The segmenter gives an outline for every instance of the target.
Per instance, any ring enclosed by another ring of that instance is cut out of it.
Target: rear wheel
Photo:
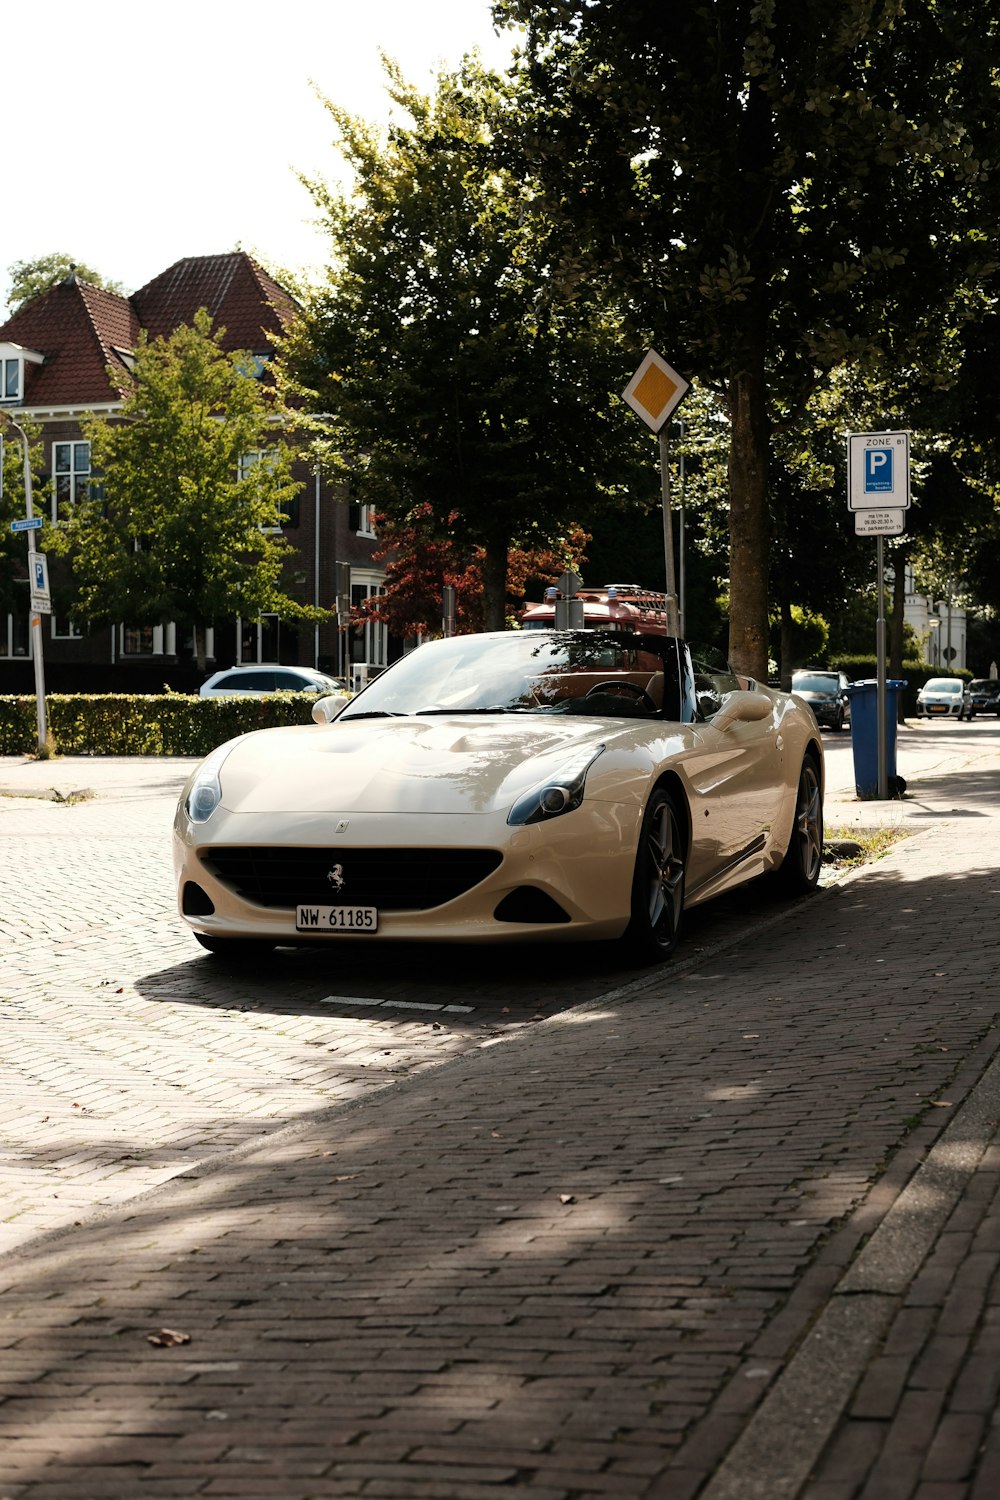
[[[823,815],[822,796],[819,769],[810,755],[803,760],[797,789],[794,821],[788,848],[778,872],[781,886],[788,894],[802,894],[814,889],[818,881],[822,865],[823,835]]]
[[[676,797],[664,787],[657,787],[651,795],[644,814],[638,845],[632,886],[631,919],[623,939],[633,957],[644,963],[660,962],[674,952],[679,936],[684,904],[686,840]]]

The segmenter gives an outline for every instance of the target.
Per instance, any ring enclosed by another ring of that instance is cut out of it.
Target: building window
[[[53,478],[52,521],[57,521],[66,514],[69,507],[87,498],[91,479],[90,443],[86,441],[68,441],[53,443]]]
[[[239,462],[239,477],[242,481],[247,478],[258,463],[267,463],[273,468],[277,464],[279,456],[277,450],[252,450],[243,455]],[[265,532],[276,533],[286,528],[296,528],[300,525],[299,497],[297,495],[280,507],[281,519],[280,525],[276,527],[261,527]]]
[[[349,528],[360,536],[368,538],[375,538],[377,534],[374,523],[374,507],[364,503],[351,502],[349,509]]]
[[[148,656],[153,655],[154,645],[154,628],[151,624],[137,627],[122,626],[122,654],[127,657]]]
[[[14,358],[5,358],[2,362],[2,391],[4,400],[19,400],[21,396],[22,380],[22,363],[20,359]]]
[[[51,620],[51,635],[53,639],[63,639],[74,640],[83,638],[84,632],[80,624],[70,616],[60,616],[52,615]]]
[[[354,627],[350,630],[350,656],[352,664],[373,667],[384,667],[387,662],[388,630],[385,622],[369,619],[363,625]],[[359,579],[355,570],[351,578],[351,608],[357,608],[369,598],[382,592],[385,580],[379,575],[367,575]]]
[[[240,655],[238,659],[240,663],[253,662],[268,662],[275,663],[279,661],[282,643],[281,636],[281,623],[278,616],[273,614],[265,614],[254,620],[239,620]]]

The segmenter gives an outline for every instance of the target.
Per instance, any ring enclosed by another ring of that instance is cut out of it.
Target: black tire
[[[820,776],[816,761],[808,754],[803,761],[798,782],[794,820],[789,844],[778,872],[780,885],[785,893],[796,895],[808,893],[816,887],[822,867],[823,837],[823,809]]]
[[[208,935],[195,932],[194,936],[197,942],[214,957],[240,964],[249,964],[257,962],[271,954],[276,946],[274,942],[262,939],[247,939]]]
[[[674,950],[678,942],[683,914],[687,847],[685,825],[674,794],[661,786],[654,789],[644,812],[636,856],[631,895],[631,918],[623,940],[633,958],[643,963],[663,962]]]

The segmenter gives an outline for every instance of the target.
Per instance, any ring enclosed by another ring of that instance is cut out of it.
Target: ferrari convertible
[[[313,723],[249,733],[219,746],[194,771],[181,795],[173,828],[179,911],[201,945],[213,953],[245,957],[275,946],[369,944],[427,939],[472,942],[623,940],[636,962],[663,960],[676,946],[684,910],[769,872],[793,895],[814,889],[822,862],[824,760],[819,730],[809,707],[794,697],[735,676],[724,663],[700,658],[679,640],[613,629],[468,634],[427,643],[399,660],[354,697],[327,697],[314,704]]]

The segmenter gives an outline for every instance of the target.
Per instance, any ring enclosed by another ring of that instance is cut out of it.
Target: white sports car
[[[822,861],[823,750],[816,720],[793,696],[739,680],[724,664],[697,662],[678,640],[620,630],[547,630],[459,636],[428,643],[395,663],[354,698],[322,698],[313,709],[314,724],[247,733],[214,750],[188,780],[176,811],[174,845],[180,913],[209,952],[245,957],[280,944],[381,944],[395,940],[625,940],[635,960],[661,960],[675,947],[683,910],[767,872],[777,870],[790,893],[815,887]]]

